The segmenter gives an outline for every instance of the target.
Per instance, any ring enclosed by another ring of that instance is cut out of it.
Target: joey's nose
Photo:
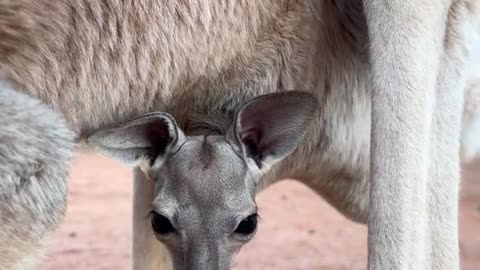
[[[230,269],[232,254],[230,254],[224,249],[219,246],[219,244],[212,241],[199,241],[190,247],[188,251],[185,258],[185,268],[182,268],[182,270],[228,270]],[[175,270],[181,270],[179,268]]]

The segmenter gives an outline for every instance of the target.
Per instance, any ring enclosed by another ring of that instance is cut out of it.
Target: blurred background
[[[367,231],[366,226],[354,223],[348,220],[327,204],[317,195],[304,186],[294,181],[283,181],[262,192],[258,197],[260,220],[258,232],[254,240],[243,248],[236,262],[235,270],[260,269],[271,270],[338,270],[342,269],[355,270],[365,269],[367,252],[366,247]],[[78,154],[74,162],[70,183],[69,204],[65,222],[50,243],[49,250],[44,259],[40,270],[129,270],[131,257],[131,221],[132,177],[130,169],[116,162],[99,155],[86,151]],[[461,199],[460,222],[462,270],[480,270],[480,160],[464,165]]]

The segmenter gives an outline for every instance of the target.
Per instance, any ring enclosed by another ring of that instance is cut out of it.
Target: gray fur
[[[66,126],[62,117],[40,102],[26,95],[13,90],[5,81],[0,80],[0,247],[0,270],[8,270],[33,269],[36,259],[41,253],[47,236],[57,228],[63,219],[65,211],[67,190],[67,181],[72,148],[73,134]]]
[[[154,211],[168,217],[178,232],[165,236],[158,236],[160,240],[167,244],[173,256],[174,269],[228,269],[232,259],[246,241],[250,240],[253,234],[247,236],[235,234],[234,230],[242,219],[256,213],[255,194],[264,174],[270,171],[270,167],[294,151],[303,139],[318,108],[318,104],[313,96],[304,92],[290,91],[289,92],[266,95],[255,98],[240,106],[236,116],[223,135],[184,136],[182,131],[171,117],[164,113],[151,114],[92,134],[87,141],[98,150],[120,160],[125,161],[125,155],[132,153],[131,142],[144,142],[147,147],[139,148],[134,144],[138,151],[136,162],[128,159],[127,164],[143,163],[143,168],[156,184],[155,198],[153,202]],[[166,139],[151,136],[152,131],[165,130],[173,130]],[[155,157],[145,163],[145,156]],[[112,145],[117,145],[113,152]]]
[[[369,269],[458,269],[458,232],[456,215],[459,180],[458,156],[461,118],[464,92],[471,83],[465,67],[472,58],[472,36],[478,36],[479,0],[443,0],[434,2],[426,0],[337,0],[329,1],[307,0],[236,0],[226,1],[192,0],[174,1],[167,5],[162,1],[140,0],[80,1],[22,0],[0,0],[0,72],[16,84],[15,89],[35,97],[62,113],[78,138],[154,111],[166,112],[174,117],[179,128],[189,137],[208,135],[208,141],[229,131],[238,109],[252,99],[263,94],[299,89],[309,92],[318,100],[319,110],[299,145],[282,160],[272,154],[275,164],[266,170],[257,190],[283,178],[295,178],[307,184],[346,216],[358,221],[369,222]],[[153,236],[147,215],[154,197],[150,182],[137,170],[135,176],[133,269],[138,270],[167,269],[165,248]],[[148,171],[151,154],[138,163]],[[203,250],[195,249],[193,258],[205,258]],[[465,118],[466,126],[473,126],[470,116]],[[292,149],[282,149],[280,157]],[[468,130],[464,137],[474,138]],[[193,261],[190,267],[202,267]]]

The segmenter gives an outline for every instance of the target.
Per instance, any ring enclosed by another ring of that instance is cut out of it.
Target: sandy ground
[[[334,270],[347,269],[352,270],[365,269],[366,259],[366,227],[349,221],[339,214],[315,194],[303,186],[293,181],[284,181],[261,193],[258,198],[261,220],[258,233],[253,241],[243,248],[235,266],[236,270],[256,269],[295,270],[305,269]],[[64,225],[56,234],[40,269],[45,270],[116,270],[129,269],[131,252],[131,208],[132,188],[131,173],[129,169],[115,162],[94,154],[80,154],[74,163],[70,191],[68,212]],[[463,270],[480,270],[480,161],[475,164],[465,167],[464,173],[465,177],[462,195],[461,210],[461,249]]]

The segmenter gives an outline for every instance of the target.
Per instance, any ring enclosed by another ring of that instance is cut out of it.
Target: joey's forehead
[[[170,158],[164,163],[161,176],[168,178],[171,184],[177,184],[186,188],[200,188],[204,190],[208,188],[228,188],[232,189],[245,187],[243,181],[246,174],[247,169],[243,160],[222,137],[213,136],[201,137],[190,138],[175,155]]]

